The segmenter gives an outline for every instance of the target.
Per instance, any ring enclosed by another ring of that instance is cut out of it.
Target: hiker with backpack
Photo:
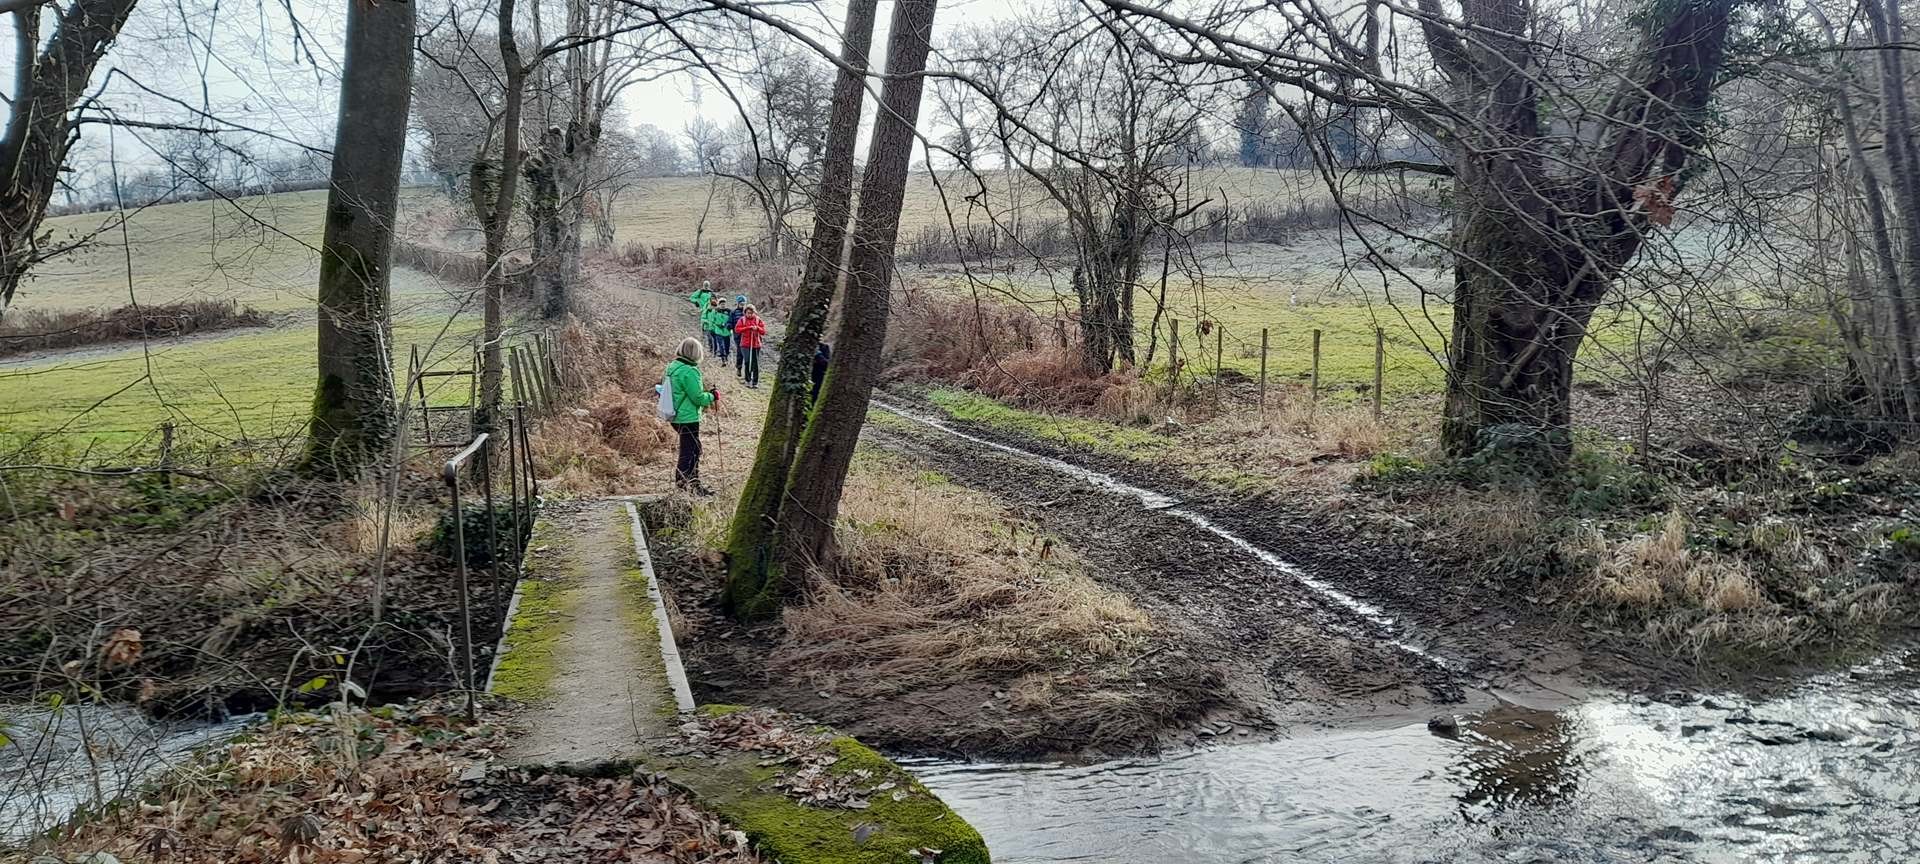
[[[756,307],[747,305],[735,328],[740,348],[742,376],[748,387],[757,389],[759,382],[759,356],[767,329],[765,323],[757,314]]]
[[[816,403],[831,360],[831,346],[825,342],[821,342],[817,344],[811,367],[811,389],[809,399],[809,404]]]
[[[677,488],[702,497],[713,494],[699,480],[699,465],[702,449],[700,438],[700,421],[703,410],[718,403],[719,395],[717,387],[704,385],[699,368],[703,353],[700,342],[688,336],[680,345],[675,358],[667,365],[661,384],[656,387],[658,397],[657,416],[672,425],[678,436],[678,454],[674,481]]]
[[[734,306],[727,324],[728,338],[733,341],[736,376],[743,379],[745,374],[745,362],[746,356],[737,331],[737,325],[749,307],[746,295],[736,295]]]

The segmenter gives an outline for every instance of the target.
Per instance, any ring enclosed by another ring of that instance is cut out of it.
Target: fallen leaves
[[[290,717],[244,738],[177,775],[180,779],[139,804],[109,811],[99,820],[81,825],[55,847],[65,860],[96,853],[171,864],[355,864],[366,862],[462,861],[483,864],[542,862],[649,864],[760,864],[746,836],[695,806],[684,794],[655,777],[586,778],[497,768],[492,761],[503,731],[491,717],[469,726],[452,704],[435,701],[407,706]]]
[[[1673,175],[1665,175],[1657,179],[1645,182],[1635,187],[1633,195],[1636,202],[1644,208],[1651,223],[1658,226],[1670,226],[1677,209],[1672,203],[1676,193],[1676,183]]]
[[[132,628],[121,628],[113,631],[103,646],[102,655],[107,668],[119,668],[129,666],[137,662],[143,650],[142,631]]]
[[[755,752],[761,754],[760,766],[780,769],[769,785],[808,806],[861,810],[869,808],[874,795],[886,795],[895,801],[903,800],[911,793],[892,778],[877,781],[874,771],[843,766],[832,735],[812,729],[809,721],[769,709],[758,709],[690,720],[680,726],[681,735],[689,742],[705,749]]]

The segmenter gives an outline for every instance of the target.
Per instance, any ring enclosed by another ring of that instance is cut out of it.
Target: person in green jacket
[[[703,318],[703,324],[707,336],[708,352],[725,364],[729,357],[732,333],[730,326],[732,317],[724,298],[715,298],[712,302],[712,307]]]
[[[713,296],[709,281],[703,281],[702,285],[692,293],[690,299],[703,321],[706,313],[710,307]]]
[[[704,386],[699,368],[703,350],[698,340],[688,337],[681,342],[676,358],[667,365],[665,376],[671,391],[675,414],[672,425],[678,436],[678,456],[675,475],[675,487],[703,496],[712,494],[699,480],[699,462],[702,450],[699,434],[702,411],[718,402],[719,395],[716,387]]]

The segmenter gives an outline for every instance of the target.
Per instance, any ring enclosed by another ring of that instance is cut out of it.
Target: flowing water
[[[1554,712],[1506,706],[1460,720],[1457,732],[1417,723],[1387,728],[1303,731],[1278,741],[1223,746],[1164,758],[1083,765],[1001,765],[922,760],[911,763],[919,777],[985,834],[997,862],[1474,862],[1759,861],[1920,862],[1920,653],[1908,651],[1844,673],[1814,679],[1781,698],[1751,704],[1728,696],[1593,700]]]
[[[127,796],[168,768],[182,763],[198,748],[233,736],[254,718],[241,717],[219,724],[170,724],[154,722],[133,706],[88,705],[0,707],[0,806],[0,848],[63,823],[79,811]]]
[[[1282,740],[1223,746],[1169,757],[1088,765],[994,764],[907,760],[924,782],[983,832],[997,862],[1489,862],[1744,861],[1920,862],[1920,654],[1909,649],[1847,672],[1812,679],[1782,697],[1753,704],[1732,696],[1675,694],[1665,699],[1598,698],[1548,710],[1510,704],[1448,723],[1297,731]],[[1388,611],[1341,591],[1163,494],[1089,468],[974,435],[942,420],[876,401],[876,406],[924,426],[1072,478],[1208,531],[1385,636],[1393,646],[1443,667],[1458,668],[1451,659],[1428,652]]]

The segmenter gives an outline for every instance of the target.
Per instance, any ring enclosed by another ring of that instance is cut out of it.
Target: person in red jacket
[[[748,305],[744,314],[735,325],[739,348],[742,353],[743,369],[743,376],[748,387],[757,388],[759,379],[759,362],[761,349],[767,329],[765,323],[757,314],[756,308],[752,305]]]

